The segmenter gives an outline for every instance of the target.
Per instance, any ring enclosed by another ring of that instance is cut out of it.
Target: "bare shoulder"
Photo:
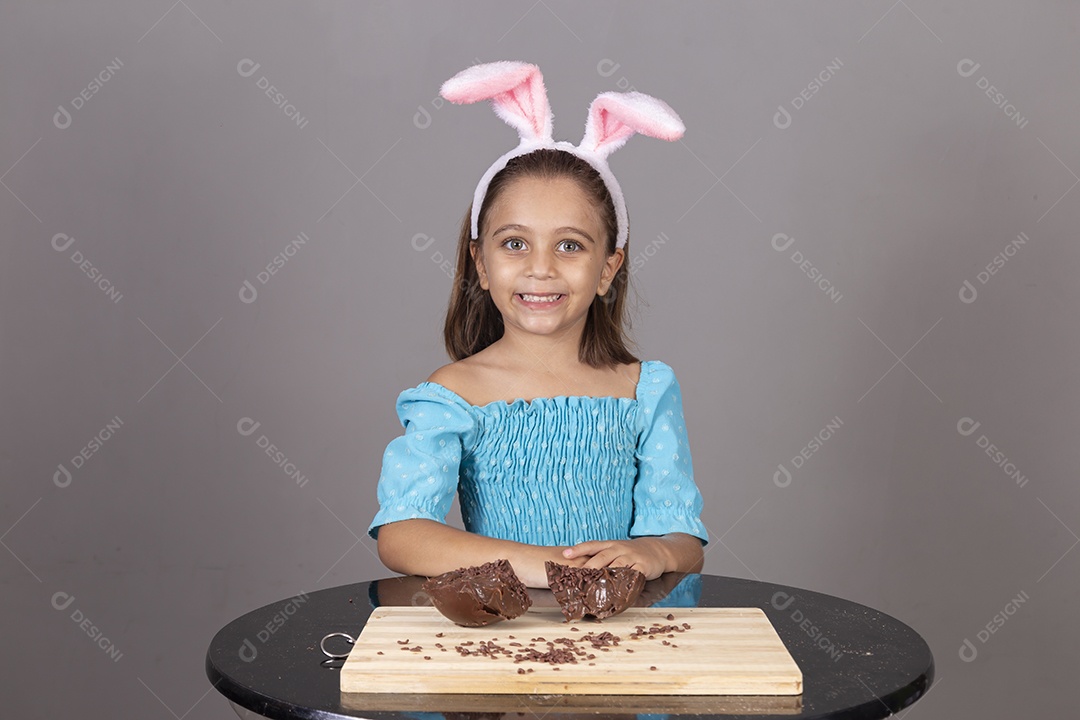
[[[617,374],[616,382],[618,386],[617,392],[613,387],[611,394],[626,397],[628,392],[629,397],[637,397],[636,389],[640,382],[642,371],[642,362],[633,362],[616,366],[615,370]]]
[[[577,381],[568,386],[565,382],[548,382],[542,379],[529,386],[533,392],[523,392],[520,370],[508,369],[492,358],[481,352],[462,360],[444,365],[433,372],[427,381],[441,385],[472,404],[483,405],[500,399],[510,403],[514,398],[504,396],[508,387],[518,388],[518,394],[529,400],[536,396],[571,395],[609,396],[634,398],[642,373],[642,362],[619,364],[603,370],[559,374],[563,378],[573,375]]]
[[[453,384],[461,376],[462,372],[460,361],[447,364],[437,369],[427,378],[427,382],[437,383],[448,387]]]
[[[427,381],[441,385],[462,397],[467,398],[472,397],[478,382],[477,363],[472,357],[461,360],[444,365],[433,372]]]
[[[632,380],[635,385],[640,381],[640,379],[643,367],[643,363],[639,361],[637,362],[627,363],[621,366],[620,367],[621,373],[626,377]]]
[[[636,389],[640,381],[642,370],[642,365],[639,361],[614,365],[609,368],[591,373],[587,381],[583,381],[582,394],[597,396],[627,397],[632,398],[636,397]]]

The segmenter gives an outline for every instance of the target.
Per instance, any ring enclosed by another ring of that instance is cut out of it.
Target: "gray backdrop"
[[[440,341],[456,232],[480,173],[517,138],[486,106],[441,106],[441,82],[477,60],[528,59],[544,70],[559,139],[580,140],[587,105],[601,90],[636,89],[666,99],[688,126],[679,144],[635,137],[611,159],[630,202],[635,334],[642,358],[664,360],[677,371],[709,531],[706,572],[791,584],[855,600],[894,615],[925,635],[938,662],[936,684],[911,711],[924,718],[1071,715],[1076,667],[1080,499],[1074,473],[1078,416],[1076,319],[1080,164],[1077,4],[1048,2],[686,3],[393,3],[163,2],[5,3],[0,25],[2,388],[0,537],[5,715],[50,718],[75,707],[86,717],[233,717],[202,669],[209,640],[222,625],[258,606],[313,590],[386,575],[367,536],[384,446],[402,431],[393,407],[397,394],[448,361]]]

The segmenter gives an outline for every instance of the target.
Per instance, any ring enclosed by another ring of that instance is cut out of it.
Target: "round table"
[[[241,717],[316,720],[361,717],[385,720],[426,718],[442,712],[446,720],[492,720],[505,714],[516,718],[620,717],[678,715],[751,720],[821,718],[863,720],[886,717],[911,705],[928,691],[934,675],[933,655],[922,637],[903,622],[867,606],[825,594],[782,585],[723,576],[669,574],[648,583],[638,603],[674,606],[727,607],[758,607],[764,611],[803,674],[803,694],[796,696],[683,696],[426,695],[387,697],[379,710],[370,710],[339,690],[339,669],[344,661],[328,659],[320,649],[320,640],[330,632],[345,632],[356,638],[375,605],[416,605],[423,577],[398,577],[333,587],[285,599],[252,611],[230,622],[214,636],[206,656],[207,677]],[[346,653],[350,646],[342,639],[326,643],[332,653]],[[548,590],[529,590],[540,601],[554,602]],[[694,593],[671,592],[691,587]]]

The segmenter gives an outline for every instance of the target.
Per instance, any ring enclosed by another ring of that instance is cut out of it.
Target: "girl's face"
[[[596,297],[607,292],[624,256],[622,247],[606,257],[606,241],[599,211],[576,182],[568,178],[544,179],[522,177],[506,185],[488,213],[482,235],[483,253],[478,253],[475,243],[471,249],[482,288],[489,291],[504,320],[505,331],[539,335],[580,337],[589,308]]]

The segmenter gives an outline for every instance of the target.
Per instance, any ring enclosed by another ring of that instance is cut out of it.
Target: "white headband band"
[[[663,101],[639,92],[603,92],[590,105],[583,138],[577,147],[565,141],[554,142],[552,132],[552,117],[541,73],[537,66],[523,62],[500,61],[476,65],[460,72],[442,85],[441,94],[447,100],[460,104],[491,100],[495,113],[518,131],[520,141],[518,146],[496,160],[483,175],[474,192],[471,221],[472,239],[479,239],[479,214],[491,179],[513,158],[544,148],[564,150],[586,161],[600,174],[614,201],[617,225],[616,248],[624,247],[628,236],[628,217],[622,191],[608,164],[607,157],[636,133],[671,141],[680,139],[686,130],[679,116]]]

